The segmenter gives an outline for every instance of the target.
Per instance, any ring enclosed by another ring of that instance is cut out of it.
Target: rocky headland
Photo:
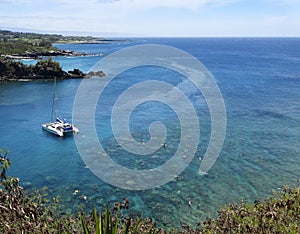
[[[108,42],[104,39],[89,37],[77,37],[71,36],[65,37],[60,35],[44,34],[29,33],[15,32],[0,30],[0,81],[25,81],[37,79],[50,79],[52,78],[63,79],[96,77],[103,77],[105,76],[104,72],[100,71],[85,73],[76,68],[71,71],[64,71],[61,67],[59,63],[52,60],[51,57],[62,56],[74,57],[77,56],[99,56],[99,54],[89,54],[67,50],[61,50],[53,46],[53,43],[93,43],[98,42],[102,44],[103,40],[106,44]],[[39,61],[34,65],[26,65],[19,60],[34,59]]]
[[[26,65],[21,62],[14,60],[10,58],[4,58],[0,59],[0,81],[27,81],[39,79],[54,79],[52,78],[63,79],[86,78],[93,77],[106,77],[103,71],[85,73],[78,69],[74,69],[70,71],[64,71],[61,67],[59,63],[54,61],[49,57],[47,60],[38,61],[36,65]]]
[[[79,52],[72,51],[68,50],[50,50],[48,51],[26,51],[25,53],[17,54],[13,54],[1,55],[2,57],[7,58],[18,60],[27,59],[41,59],[45,57],[65,56],[71,57],[80,56],[86,57],[93,56],[99,56],[102,54],[90,54]]]

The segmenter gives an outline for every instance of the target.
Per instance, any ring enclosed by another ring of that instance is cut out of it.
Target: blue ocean
[[[194,107],[199,118],[200,134],[198,147],[192,160],[184,171],[169,182],[161,186],[146,190],[129,190],[116,187],[100,179],[91,172],[80,156],[73,137],[58,137],[41,130],[41,124],[50,121],[54,89],[53,80],[41,81],[0,83],[0,148],[9,148],[12,165],[9,174],[20,178],[21,185],[28,191],[44,188],[49,198],[60,197],[60,205],[64,213],[74,213],[83,209],[90,211],[95,207],[100,209],[128,197],[130,208],[129,213],[145,217],[150,216],[161,226],[169,227],[184,224],[195,226],[206,218],[216,216],[218,210],[226,205],[244,200],[251,201],[264,199],[285,185],[295,185],[300,176],[300,38],[135,38],[124,41],[117,41],[111,44],[56,44],[58,48],[98,55],[83,57],[57,57],[52,59],[59,62],[65,71],[78,68],[86,73],[98,62],[112,53],[130,46],[146,44],[155,44],[171,46],[189,53],[200,61],[211,74],[219,88],[225,103],[227,122],[225,141],[219,157],[207,175],[199,175],[199,167],[207,149],[211,132],[211,121],[209,109],[201,93],[197,93],[193,86],[185,81],[185,77],[173,71],[159,67],[148,66],[131,69],[119,75],[99,100],[95,114],[97,135],[103,147],[113,160],[125,167],[137,170],[154,168],[165,163],[171,157],[179,142],[180,130],[180,121],[171,108],[159,102],[148,102],[137,107],[130,118],[130,130],[134,139],[139,142],[147,142],[149,138],[149,126],[153,121],[160,120],[167,129],[166,145],[148,157],[140,157],[127,152],[116,143],[111,126],[111,114],[114,103],[123,90],[138,82],[154,79],[169,83],[184,91]],[[58,80],[56,84],[56,112],[71,121],[73,104],[81,79]],[[24,63],[33,63],[36,61],[24,61]]]

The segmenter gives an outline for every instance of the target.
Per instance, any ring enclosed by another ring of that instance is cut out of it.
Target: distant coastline
[[[98,56],[102,54],[89,54],[78,52],[71,51],[67,50],[48,50],[50,51],[40,52],[27,52],[23,54],[14,54],[2,55],[2,57],[16,60],[31,59],[37,59],[35,60],[42,59],[43,57],[47,57],[66,56],[72,57],[79,56]]]
[[[38,79],[47,79],[56,78],[60,79],[85,78],[94,76],[103,77],[105,76],[104,72],[100,71],[85,73],[76,68],[72,71],[63,71],[59,63],[52,60],[51,57],[62,56],[67,56],[71,57],[80,56],[98,56],[102,54],[90,54],[66,50],[60,50],[52,45],[53,43],[62,44],[98,44],[113,43],[119,40],[90,37],[64,36],[60,35],[15,32],[4,30],[0,30],[0,81],[28,81]],[[23,60],[26,59],[32,59],[39,60],[36,65],[26,65],[17,60]]]
[[[91,39],[86,40],[84,37],[80,40],[74,40],[76,39],[67,40],[61,40],[56,42],[56,44],[110,44],[115,43],[126,42],[129,40],[119,39],[107,39],[101,38],[95,39],[94,40],[92,36]]]

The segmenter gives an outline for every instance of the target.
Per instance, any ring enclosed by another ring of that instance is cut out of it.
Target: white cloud
[[[288,20],[288,16],[269,16],[271,17],[267,17],[265,20],[265,23],[268,24],[272,25],[280,23],[283,23],[287,21]]]
[[[0,0],[0,4],[11,4],[9,5],[16,4],[28,4],[32,3],[32,0]]]
[[[298,0],[265,0],[265,1],[279,5],[300,5],[300,1]]]
[[[291,10],[279,11],[279,4],[287,1],[290,4],[295,4],[299,1],[289,0],[255,0],[254,3],[269,3],[268,15],[265,15],[262,9],[258,9],[259,13],[251,12],[245,15],[239,11],[241,6],[248,7],[252,3],[244,0],[54,0],[50,1],[34,0],[10,0],[8,5],[8,0],[0,0],[1,7],[0,18],[0,26],[4,26],[54,31],[78,31],[101,32],[126,32],[130,34],[157,36],[209,36],[218,35],[216,36],[263,35],[265,31],[269,35],[276,34],[297,32],[297,27],[295,22],[299,22],[297,15],[291,16]],[[242,3],[235,6],[236,2]],[[298,7],[287,7],[294,9]],[[272,12],[273,7],[276,11]],[[230,13],[225,10],[229,9]]]
[[[85,9],[90,7],[97,8],[104,7],[107,9],[113,9],[118,8],[119,12],[124,10],[128,11],[129,10],[133,11],[138,10],[148,9],[160,7],[171,8],[177,8],[194,10],[198,9],[207,5],[222,5],[241,0],[53,0],[50,2],[54,5],[67,7],[67,6],[72,8],[77,7],[81,9]],[[12,0],[15,1],[26,2],[30,3],[37,4],[41,3],[41,1],[35,0]]]

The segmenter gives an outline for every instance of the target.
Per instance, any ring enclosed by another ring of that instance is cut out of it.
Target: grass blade
[[[102,234],[102,230],[100,230],[101,226],[99,224],[99,217],[98,219],[96,208],[94,208],[93,213],[94,220],[95,224],[95,228],[96,234]]]
[[[117,234],[118,228],[118,217],[116,214],[115,218],[115,222],[113,232],[113,234]]]
[[[89,230],[88,229],[87,225],[82,215],[80,215],[80,218],[84,233],[85,234],[90,234]]]
[[[104,222],[104,224],[105,234],[111,234],[110,229],[110,224],[109,226],[110,222],[110,213],[108,208],[106,207],[104,219],[105,224]]]

